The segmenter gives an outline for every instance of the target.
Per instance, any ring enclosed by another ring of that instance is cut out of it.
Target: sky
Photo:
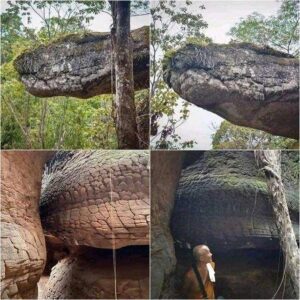
[[[89,29],[96,32],[109,32],[112,21],[111,17],[108,14],[104,13],[99,13],[101,14],[96,15],[94,19],[90,24]],[[131,28],[134,29],[139,28],[146,25],[150,25],[150,15],[146,16],[142,16],[136,16],[131,18]],[[41,23],[42,24],[40,19],[36,14],[32,14],[32,24],[29,26],[37,29],[41,27]],[[1,2],[1,12],[5,11],[9,6],[6,0],[0,0]],[[12,0],[13,4],[16,0]]]
[[[208,28],[204,31],[206,35],[212,38],[215,43],[227,43],[231,40],[227,34],[234,25],[239,22],[240,18],[243,18],[254,12],[257,12],[265,16],[269,16],[275,14],[278,10],[280,6],[280,1],[264,0],[253,0],[249,1],[243,0],[210,0],[208,1],[194,1],[195,11],[199,6],[200,4],[204,4],[206,10],[201,10],[204,19],[208,24]],[[211,136],[216,130],[215,128],[219,126],[223,119],[217,115],[207,111],[192,104],[190,107],[190,115],[188,119],[184,124],[177,128],[177,132],[181,137],[181,141],[195,140],[197,143],[193,149],[207,150],[212,148],[211,144],[212,140]],[[179,100],[179,103],[183,102],[185,100]],[[161,125],[164,121],[163,119]]]

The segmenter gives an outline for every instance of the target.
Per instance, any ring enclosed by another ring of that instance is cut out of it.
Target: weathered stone
[[[204,152],[197,161],[182,171],[177,191],[172,224],[174,239],[194,245],[208,242],[212,248],[219,249],[221,244],[223,249],[232,249],[247,248],[247,243],[251,243],[251,248],[279,249],[278,234],[269,197],[269,193],[263,172],[259,171],[255,161],[253,152]],[[290,169],[297,165],[297,152],[283,152],[282,157],[284,179],[287,199],[290,209],[291,217],[295,227],[295,233],[299,234],[297,221],[299,210],[296,203],[299,203],[297,191],[297,178]]]
[[[148,151],[83,151],[79,152],[59,152],[48,165],[44,174],[40,208],[43,227],[48,232],[64,241],[65,245],[72,246],[83,245],[100,248],[113,248],[113,241],[116,248],[132,245],[149,245],[149,236],[148,238],[150,208],[149,201],[142,201],[149,198],[149,191],[142,184],[129,186],[123,181],[126,176],[136,176],[140,179],[142,175],[146,180],[148,171],[146,166],[140,162],[142,157],[148,158]],[[59,206],[61,195],[70,194],[72,201]],[[139,233],[138,239],[123,235],[125,229],[127,233],[127,226],[132,229],[132,234]],[[127,166],[126,170],[120,171],[119,164]],[[87,192],[89,200],[87,202],[83,188]],[[115,235],[116,241],[106,237]],[[117,189],[121,185],[121,194]],[[99,188],[100,184],[104,188]]]
[[[171,57],[165,59],[164,70],[164,79],[170,87],[184,99],[198,106],[217,114],[235,124],[262,130],[277,135],[298,139],[299,135],[299,64],[298,59],[269,48],[262,48],[248,44],[235,44],[221,45],[211,44],[204,46],[189,44],[173,53]]]
[[[118,299],[149,299],[149,264],[148,251],[145,251],[145,254],[134,254],[135,250],[131,251],[132,254],[126,253],[122,250],[118,250],[116,254],[116,261],[117,265],[115,278],[114,274],[112,252],[103,252],[93,249],[87,249],[84,254],[74,257],[65,258],[58,263],[53,269],[49,280],[45,288],[44,295],[45,299],[115,299],[114,289],[115,279],[117,284],[117,295]]]
[[[88,98],[102,94],[108,94],[112,92],[111,76],[111,62],[112,58],[111,45],[111,38],[109,33],[88,33],[82,36],[78,35],[71,35],[61,39],[47,46],[41,46],[34,50],[26,52],[19,56],[15,61],[15,67],[19,73],[22,81],[29,93],[41,97],[64,96],[71,96],[81,98]],[[149,27],[143,27],[132,31],[133,47],[134,84],[135,90],[149,88]]]
[[[176,262],[173,240],[171,234],[169,225],[175,198],[176,187],[179,179],[183,154],[182,152],[174,152],[170,151],[166,152],[157,151],[151,153],[151,239],[151,295],[153,299],[163,298],[166,299],[173,298],[174,293],[173,278]]]
[[[53,152],[41,152],[41,153],[21,151],[6,151],[1,153],[1,256],[1,298],[35,298],[37,293],[37,283],[45,265],[46,257],[46,253],[45,242],[38,211],[38,202],[40,195],[43,165],[53,154]]]

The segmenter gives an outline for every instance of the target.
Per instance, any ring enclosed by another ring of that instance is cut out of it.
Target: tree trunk
[[[299,268],[300,264],[299,259],[299,249],[297,245],[296,238],[293,229],[285,196],[284,188],[281,177],[280,155],[280,151],[272,150],[256,150],[255,155],[258,166],[264,170],[267,180],[268,187],[272,197],[272,202],[271,202],[275,216],[276,223],[279,233],[279,237],[282,250],[284,254],[286,264],[285,266],[287,274],[291,281],[292,287],[298,300],[299,297]]]
[[[113,19],[112,40],[114,59],[115,78],[116,96],[115,100],[116,126],[118,145],[119,149],[135,149],[139,148],[139,141],[137,132],[136,111],[134,100],[133,63],[132,43],[130,33],[130,1],[110,1]]]

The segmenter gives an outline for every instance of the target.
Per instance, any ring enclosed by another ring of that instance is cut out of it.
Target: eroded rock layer
[[[109,33],[88,33],[82,36],[78,35],[71,35],[61,39],[47,46],[41,46],[34,50],[21,54],[15,61],[15,67],[20,75],[21,79],[29,93],[41,97],[64,96],[71,96],[81,98],[87,98],[101,94],[112,93],[111,74],[111,63],[112,59],[111,46],[111,38]],[[132,31],[133,47],[133,56],[134,86],[135,90],[149,88],[149,27],[143,27]]]
[[[280,288],[279,284],[283,275],[283,259],[273,212],[270,202],[270,194],[267,187],[265,176],[256,164],[253,152],[247,151],[232,152],[220,151],[187,153],[177,190],[175,204],[171,221],[177,260],[176,277],[177,298],[182,298],[182,284],[185,272],[190,268],[192,261],[192,253],[187,244],[193,246],[200,244],[205,244],[209,246],[213,254],[213,259],[216,263],[216,294],[227,299],[269,299],[273,297],[281,299],[296,299],[288,277]],[[299,240],[299,195],[298,188],[299,172],[298,168],[299,158],[299,151],[281,151],[281,162],[282,176],[291,219],[293,223],[296,236]],[[275,294],[277,288],[279,293]]]
[[[277,135],[298,139],[299,135],[299,64],[298,59],[269,48],[261,48],[248,44],[233,44],[223,45],[211,44],[204,46],[190,44],[180,49],[165,60],[164,71],[164,79],[170,87],[184,99],[198,106],[215,113],[235,124],[262,130]]]
[[[85,151],[83,152],[59,152],[49,164],[43,178],[43,182],[40,206],[41,217],[44,230],[63,241],[68,246],[84,245],[99,248],[119,248],[131,245],[149,245],[149,226],[150,216],[149,193],[148,151]]]
[[[2,164],[1,173],[1,299],[16,298],[25,298],[34,299],[37,295],[37,283],[43,271],[46,261],[46,252],[45,241],[39,215],[38,205],[40,194],[43,166],[46,161],[52,154],[51,152],[44,152],[40,153],[20,151],[1,152],[1,160]]]
[[[140,252],[135,246],[135,249],[122,249],[117,251],[116,256],[116,268],[114,273],[112,250],[107,250],[105,252],[94,249],[85,249],[82,254],[65,258],[61,260],[52,270],[50,278],[46,285],[44,295],[46,299],[117,299],[148,299],[149,295],[149,266],[148,251]],[[117,296],[115,294],[115,283],[116,287]]]
[[[182,171],[177,192],[172,224],[174,240],[184,243],[188,242],[193,245],[205,243],[214,249],[224,250],[250,248],[279,249],[278,233],[275,223],[267,186],[264,175],[256,165],[253,152],[224,152],[204,152],[200,158]],[[298,152],[282,152],[282,168],[284,184],[291,217],[298,238],[299,227],[298,220],[299,214],[298,175],[297,171],[298,161]]]

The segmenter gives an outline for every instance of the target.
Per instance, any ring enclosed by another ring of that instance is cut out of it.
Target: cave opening
[[[290,278],[286,277],[285,263],[280,245],[278,228],[276,224],[265,177],[257,167],[253,153],[249,151],[241,152],[220,152],[197,152],[186,155],[177,186],[175,192],[174,204],[169,225],[174,242],[175,254],[177,262],[173,279],[176,298],[185,298],[183,287],[185,274],[190,269],[194,260],[191,249],[195,246],[203,244],[208,246],[213,255],[216,274],[215,295],[227,299],[289,299],[294,298],[294,291]],[[291,221],[298,240],[298,212],[294,203],[298,203],[298,192],[294,188],[293,177],[290,176],[290,169],[285,169],[285,165],[290,159],[289,155],[284,153],[282,163],[283,177]]]
[[[274,295],[279,287],[279,290],[273,299],[290,299],[287,287],[287,282],[281,282],[283,274],[283,269],[284,263],[282,253],[279,249],[250,248],[240,249],[228,249],[220,247],[211,249],[213,256],[213,260],[216,264],[215,269],[216,274],[215,293],[217,298],[222,297],[226,299],[271,299]],[[191,249],[181,247],[175,243],[175,252],[177,261],[175,275],[175,293],[177,298],[185,298],[182,292],[182,288],[185,274],[191,266],[193,258]]]
[[[90,289],[89,294],[93,294],[97,298],[114,299],[114,282],[118,283],[118,296],[125,292],[121,289],[129,289],[130,284],[134,289],[137,281],[142,294],[137,296],[141,298],[148,298],[149,290],[149,245],[138,245],[124,247],[115,250],[116,272],[114,274],[113,255],[113,249],[108,249],[85,246],[81,246],[74,248],[69,248],[61,244],[53,242],[53,238],[46,235],[47,257],[46,265],[43,274],[38,283],[38,299],[45,299],[44,291],[48,282],[51,287],[51,280],[56,277],[62,272],[66,272],[62,278],[66,287],[71,286],[73,290],[72,292],[74,299],[78,298],[82,298],[81,295],[86,294],[84,289]]]

